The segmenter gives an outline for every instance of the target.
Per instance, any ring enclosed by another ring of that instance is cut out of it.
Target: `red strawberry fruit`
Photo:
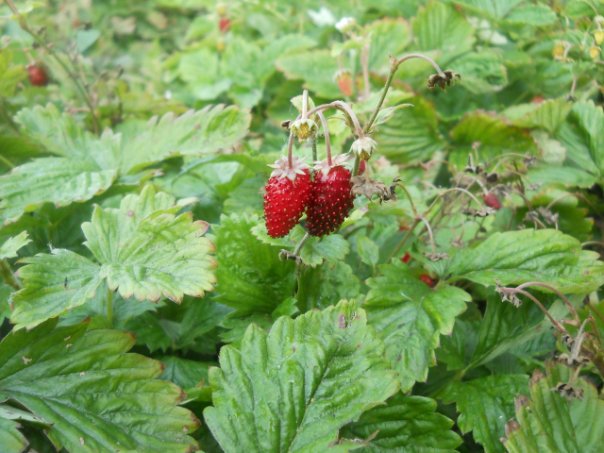
[[[401,261],[406,264],[408,264],[409,263],[411,259],[411,256],[407,251],[402,258],[401,256]]]
[[[487,206],[497,210],[501,209],[502,206],[500,201],[496,194],[492,192],[487,193],[483,195],[483,200]]]
[[[351,175],[350,171],[341,165],[330,166],[324,162],[315,174],[315,178],[312,184],[311,196],[307,208],[307,221],[306,226],[309,233],[314,236],[322,236],[336,231],[341,225],[353,207],[353,201]]]
[[[223,33],[225,33],[230,29],[231,25],[231,20],[227,17],[221,17],[219,20],[219,30]]]
[[[308,167],[296,158],[292,160],[291,168],[287,158],[282,158],[275,162],[271,176],[265,187],[264,204],[265,223],[269,235],[274,238],[283,237],[298,223],[309,201],[311,189],[311,181]]]
[[[336,75],[336,82],[340,90],[344,96],[350,97],[353,93],[353,82],[352,77],[350,72],[346,70],[340,70]]]
[[[436,285],[436,281],[427,274],[421,274],[419,277],[421,281],[425,283],[427,285],[432,288]]]
[[[28,76],[30,83],[34,86],[46,86],[48,83],[48,76],[44,67],[39,64],[35,63],[27,66]]]

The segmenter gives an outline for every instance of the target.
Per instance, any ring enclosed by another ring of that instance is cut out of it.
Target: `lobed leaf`
[[[393,265],[383,265],[380,269],[381,276],[370,278],[367,283],[370,289],[364,305],[369,321],[385,344],[385,353],[393,368],[398,371],[402,390],[409,390],[416,381],[426,381],[429,367],[435,363],[434,351],[440,344],[439,336],[451,334],[456,317],[466,309],[466,304],[471,298],[466,292],[453,286],[439,285],[433,289],[415,277],[405,264],[398,263]]]
[[[153,452],[183,452],[192,450],[196,442],[186,434],[198,426],[198,421],[187,409],[176,407],[181,398],[181,390],[173,384],[155,379],[161,372],[161,364],[136,354],[126,354],[135,341],[129,334],[111,330],[88,330],[85,324],[58,328],[52,322],[43,324],[31,331],[20,330],[5,337],[0,344],[0,395],[25,408],[49,424],[46,433],[57,449],[64,448],[69,451],[87,452],[129,450]]]
[[[325,451],[331,446],[337,451],[338,430],[347,423],[358,419],[363,412],[381,403],[397,391],[396,374],[391,371],[383,357],[383,345],[368,327],[364,311],[345,301],[321,312],[315,311],[308,312],[293,320],[282,316],[272,327],[268,334],[254,325],[248,328],[239,348],[225,346],[220,353],[220,368],[210,369],[210,382],[214,389],[213,396],[214,406],[204,410],[204,417],[211,431],[225,452],[254,452],[277,451],[301,452]]]

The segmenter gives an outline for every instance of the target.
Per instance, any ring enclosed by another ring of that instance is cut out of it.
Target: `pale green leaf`
[[[27,264],[19,270],[19,275],[23,282],[24,288],[13,294],[12,301],[14,308],[11,314],[11,320],[15,325],[15,329],[26,328],[31,328],[51,318],[59,316],[71,309],[81,306],[94,296],[101,281],[99,274],[100,267],[86,258],[68,250],[62,249],[54,249],[51,254],[41,254],[21,260]]]
[[[134,297],[139,300],[156,301],[163,297],[179,302],[186,295],[201,296],[213,288],[215,262],[211,254],[214,248],[213,244],[203,236],[208,226],[202,221],[192,222],[190,213],[174,215],[175,207],[170,197],[163,193],[156,194],[154,188],[149,185],[144,188],[140,195],[127,195],[122,201],[119,209],[95,207],[91,222],[83,223],[82,228],[87,240],[85,244],[92,252],[101,265],[101,276],[105,278],[110,289],[118,291],[123,298]]]
[[[387,401],[386,405],[376,407],[364,413],[358,421],[344,428],[342,435],[347,438],[354,437],[360,441],[370,439],[364,447],[354,451],[371,453],[388,452],[395,451],[399,453],[423,453],[429,451],[435,453],[446,453],[453,452],[462,443],[460,438],[452,429],[453,421],[436,411],[437,402],[427,397],[417,396],[405,396],[399,393]]]
[[[451,5],[447,5],[445,2],[433,1],[426,6],[420,9],[413,23],[413,28],[419,49],[424,50],[442,50],[445,55],[458,54],[468,50],[472,45],[474,41],[473,30],[462,14],[458,13]]]
[[[505,17],[505,21],[510,23],[534,26],[545,26],[554,24],[557,20],[557,15],[551,8],[543,4],[528,4],[526,5],[521,5],[515,8]]]
[[[76,201],[85,201],[106,190],[110,187],[117,174],[115,170],[103,170],[93,161],[89,159],[70,159],[58,157],[50,157],[37,159],[13,169],[10,173],[0,176],[0,220],[5,223],[16,221],[22,214],[35,210],[41,205],[48,202],[59,206],[63,206]]]
[[[574,294],[588,294],[604,283],[604,263],[599,260],[596,252],[582,250],[580,242],[571,236],[566,235],[556,230],[522,230],[494,234],[476,246],[459,250],[452,258],[449,264],[448,271],[451,275],[450,281],[465,279],[487,286],[504,285],[516,285],[531,281],[537,281],[548,283],[563,293]]]
[[[522,0],[454,0],[454,2],[475,13],[489,17],[498,19],[502,18],[515,6],[524,1]]]
[[[434,153],[444,147],[444,143],[438,129],[437,117],[434,107],[422,98],[413,98],[409,101],[414,105],[410,108],[397,109],[388,121],[376,128],[375,139],[378,144],[378,152],[398,163],[405,163],[421,161],[430,159]]]
[[[123,173],[136,171],[155,162],[177,155],[206,155],[234,145],[242,139],[247,133],[250,121],[249,112],[241,110],[234,106],[225,107],[221,105],[207,107],[199,111],[189,111],[177,117],[173,113],[169,113],[159,118],[152,118],[142,130],[137,129],[136,135],[124,137],[119,167]]]
[[[492,50],[481,52],[472,52],[460,57],[453,62],[455,72],[463,75],[460,84],[470,92],[477,95],[501,91],[508,83],[507,72],[500,55]]]
[[[370,36],[369,51],[369,67],[373,71],[381,71],[390,69],[390,56],[396,57],[404,49],[411,39],[410,27],[408,23],[402,19],[385,18],[371,23],[363,30]]]
[[[596,453],[601,451],[604,434],[604,403],[593,384],[582,378],[578,378],[570,384],[574,370],[560,364],[556,365],[549,364],[545,376],[538,371],[531,380],[528,399],[517,406],[515,421],[509,423],[504,444],[507,450],[512,453],[557,453],[562,451],[572,453]],[[555,390],[560,383],[565,383],[581,396],[565,397]]]
[[[335,81],[335,76],[338,69],[337,62],[333,57],[328,50],[312,50],[282,57],[277,60],[276,65],[285,75],[289,79],[300,79],[304,81],[304,86],[310,90],[312,95],[328,98],[335,98],[340,96],[340,92]]]
[[[29,239],[27,231],[23,231],[15,236],[8,238],[5,242],[0,245],[0,259],[13,258],[17,256],[18,250],[30,243],[32,239]]]
[[[515,125],[522,127],[541,128],[546,130],[551,133],[556,132],[567,117],[571,109],[572,104],[564,99],[551,99],[536,105],[532,104],[527,105],[528,109],[521,116],[509,115],[507,116],[513,119]]]
[[[9,334],[0,344],[0,394],[30,411],[50,424],[46,434],[58,449],[62,447],[69,451],[88,452],[130,450],[153,452],[188,452],[196,443],[186,434],[198,426],[197,420],[187,409],[176,407],[181,398],[181,390],[173,384],[155,379],[161,372],[160,363],[136,354],[126,354],[134,342],[133,337],[125,333],[109,330],[96,330],[88,331],[85,324],[55,329],[53,323],[46,323],[29,332],[24,330]]]
[[[367,311],[369,322],[384,341],[386,348],[386,355],[394,369],[398,371],[402,390],[406,391],[417,381],[426,381],[428,369],[435,361],[434,351],[440,345],[440,336],[451,334],[456,317],[463,312],[470,297],[466,292],[453,286],[439,285],[435,288],[431,288],[414,276],[406,265],[402,263],[391,265],[385,265],[380,268],[380,276],[368,280],[369,291],[364,307]]]
[[[304,245],[300,252],[300,256],[304,264],[313,267],[321,264],[325,261],[339,261],[343,260],[349,252],[349,245],[345,238],[338,234],[332,234],[321,238],[311,237]]]
[[[449,403],[454,401],[460,414],[457,423],[463,434],[472,431],[474,439],[484,447],[487,453],[504,451],[500,438],[504,435],[504,428],[507,421],[514,414],[514,399],[518,394],[526,391],[528,383],[528,375],[493,375],[462,382],[453,381],[445,391],[444,400]]]
[[[234,308],[241,314],[248,314],[254,312],[270,313],[286,299],[293,294],[295,276],[293,271],[295,266],[292,261],[283,261],[278,258],[281,247],[270,245],[260,241],[251,230],[261,222],[257,217],[232,215],[222,217],[220,225],[215,230],[216,256],[218,263],[216,272],[217,282],[218,301]]]
[[[213,406],[204,410],[204,417],[213,434],[225,452],[264,452],[271,451],[312,452],[325,451],[337,441],[339,429],[347,423],[358,419],[363,412],[381,403],[397,391],[396,377],[383,358],[383,346],[366,324],[365,312],[349,302],[343,302],[322,312],[310,311],[294,320],[282,316],[272,327],[268,334],[254,325],[247,329],[239,349],[229,345],[221,349],[220,368],[210,369],[210,382],[213,387]]]

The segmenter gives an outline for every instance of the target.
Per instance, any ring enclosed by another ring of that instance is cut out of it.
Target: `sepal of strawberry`
[[[291,123],[290,128],[291,132],[297,137],[299,141],[304,141],[311,138],[315,137],[318,131],[318,127],[315,121],[309,118],[300,118]]]
[[[371,137],[365,136],[357,139],[352,143],[351,147],[351,151],[354,155],[359,157],[362,161],[368,160],[376,149],[378,144]]]

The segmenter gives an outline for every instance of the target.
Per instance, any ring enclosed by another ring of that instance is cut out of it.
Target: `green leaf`
[[[555,133],[564,122],[571,110],[572,104],[564,99],[554,99],[552,100],[547,100],[537,105],[531,104],[527,106],[528,110],[522,116],[518,117],[514,115],[510,116],[513,120],[515,125],[522,127],[537,128],[544,129],[551,133]]]
[[[32,239],[29,239],[27,231],[23,231],[17,235],[13,237],[8,238],[5,242],[0,245],[0,259],[13,258],[17,256],[18,250],[30,243]]]
[[[113,330],[88,330],[84,324],[56,329],[52,323],[46,323],[31,331],[23,330],[11,333],[0,344],[0,395],[13,401],[49,423],[47,435],[58,450],[62,447],[69,451],[83,452],[133,450],[154,452],[169,451],[189,451],[196,443],[186,434],[198,426],[198,422],[188,410],[176,406],[182,397],[178,386],[155,379],[161,372],[161,364],[136,354],[126,354],[134,342],[133,336]]]
[[[573,107],[567,121],[558,132],[557,137],[567,149],[567,160],[564,165],[579,168],[599,179],[600,183],[604,185],[604,110],[590,101],[576,103]]]
[[[100,267],[88,259],[68,250],[62,249],[54,249],[51,254],[41,254],[21,260],[28,265],[19,269],[19,274],[23,281],[24,288],[13,294],[12,301],[14,308],[11,314],[11,320],[15,325],[15,329],[31,328],[49,319],[63,314],[69,310],[82,305],[94,296],[101,282],[99,274]]]
[[[335,82],[334,78],[338,69],[337,62],[328,50],[312,50],[282,57],[277,60],[276,64],[280,71],[282,71],[288,79],[300,79],[305,81],[304,86],[310,90],[311,94],[319,97],[332,98],[338,97],[340,92]]]
[[[14,421],[0,417],[0,443],[5,453],[20,453],[24,451],[28,445],[28,441],[19,430],[20,425]]]
[[[380,268],[380,276],[369,279],[367,283],[370,289],[364,307],[367,312],[369,322],[384,341],[386,348],[386,357],[390,360],[392,367],[398,371],[402,390],[407,391],[417,381],[426,381],[429,367],[435,363],[434,351],[440,344],[440,335],[450,335],[456,317],[466,309],[466,304],[471,298],[466,292],[453,286],[439,285],[433,290],[413,275],[406,265],[399,263],[393,265],[385,265]]]
[[[312,237],[308,239],[300,253],[300,256],[304,264],[312,267],[320,265],[325,261],[338,261],[343,260],[349,252],[349,245],[345,238],[337,233],[319,238]]]
[[[25,68],[21,65],[12,65],[12,54],[8,49],[4,48],[0,52],[0,98],[8,98],[14,95],[17,85],[28,76]]]
[[[538,281],[548,283],[563,293],[572,294],[587,294],[596,289],[604,283],[604,263],[598,260],[598,254],[590,251],[582,251],[579,240],[555,230],[523,230],[493,234],[477,246],[460,250],[451,258],[448,269],[451,275],[450,281],[465,279],[487,286],[504,285],[516,285],[531,281]]]
[[[343,428],[342,436],[347,438],[368,439],[367,445],[355,451],[371,453],[385,452],[414,453],[420,453],[429,451],[434,453],[454,452],[461,443],[460,437],[451,428],[454,422],[436,411],[437,403],[432,399],[420,396],[405,396],[399,393],[387,401],[386,405],[376,407],[364,413],[358,421]]]
[[[409,101],[415,106],[411,108],[397,109],[387,123],[382,124],[376,129],[375,138],[378,144],[378,152],[398,163],[405,163],[421,161],[430,159],[435,152],[443,148],[444,144],[438,129],[438,123],[435,108],[423,98],[413,98]]]
[[[203,236],[208,226],[204,221],[192,222],[190,213],[175,215],[177,209],[172,198],[164,193],[156,193],[153,187],[148,184],[139,195],[129,195],[123,198],[119,209],[95,207],[91,221],[81,225],[87,240],[85,244],[101,264],[101,276],[107,279],[110,290],[118,290],[122,297],[156,301],[163,297],[180,303],[185,294],[200,297],[213,288],[215,279],[213,271],[215,261],[211,254],[214,248],[212,243]]]
[[[379,248],[377,244],[372,240],[368,237],[363,235],[364,236],[359,236],[356,243],[357,247],[357,252],[362,262],[370,266],[374,266],[378,263],[379,257]]]
[[[85,201],[106,190],[110,187],[117,174],[115,170],[103,170],[95,162],[88,158],[79,160],[53,157],[36,159],[13,169],[10,173],[0,176],[0,221],[7,223],[15,221],[24,213],[33,211],[44,203],[53,203],[58,206],[63,206],[76,201]]]
[[[484,446],[487,453],[504,451],[500,438],[504,435],[504,428],[506,421],[514,414],[514,399],[517,394],[527,391],[528,375],[492,375],[463,382],[453,381],[446,390],[443,398],[448,404],[454,401],[460,414],[457,423],[463,434],[471,431],[475,440]]]
[[[203,401],[211,401],[211,388],[207,385],[208,381],[208,370],[211,364],[182,358],[174,356],[167,356],[160,359],[161,363],[163,364],[164,368],[161,378],[172,382],[183,388],[187,395],[188,401],[192,398]]]
[[[551,8],[543,4],[530,4],[526,5],[521,5],[515,8],[505,17],[505,21],[510,23],[517,24],[535,26],[545,26],[554,24],[557,20],[557,15]]]
[[[322,312],[309,312],[295,319],[282,317],[274,324],[268,334],[254,325],[247,329],[239,349],[228,345],[220,351],[220,368],[210,369],[210,382],[214,389],[213,396],[214,407],[207,408],[204,412],[206,423],[225,452],[306,451],[325,451],[337,441],[339,429],[348,422],[357,420],[363,412],[381,403],[397,391],[396,377],[383,358],[383,345],[367,326],[364,311],[347,302],[343,302]]]
[[[523,0],[454,0],[454,3],[458,4],[471,11],[482,15],[496,19],[502,18],[516,5],[523,2]]]
[[[413,30],[416,37],[418,48],[422,50],[442,50],[449,58],[453,55],[458,54],[470,49],[474,41],[473,30],[464,17],[451,6],[443,2],[433,1],[426,6],[420,9],[413,23]]]
[[[218,301],[234,308],[241,314],[248,314],[253,312],[270,313],[282,302],[293,294],[294,282],[294,264],[290,261],[285,262],[279,259],[280,247],[272,246],[264,243],[255,237],[252,230],[260,221],[257,217],[232,215],[222,217],[220,225],[215,229],[216,256],[218,263],[216,272],[217,280]]]
[[[135,127],[135,134],[124,137],[120,157],[119,167],[123,173],[134,172],[151,164],[178,155],[206,155],[233,146],[243,138],[247,133],[250,121],[250,113],[233,106],[226,107],[221,105],[207,107],[199,111],[189,111],[179,116],[169,112],[160,118],[154,117],[143,127]]]
[[[373,22],[366,27],[364,31],[370,37],[369,52],[369,62],[368,66],[373,71],[379,71],[388,70],[390,67],[389,57],[396,56],[404,49],[411,39],[410,27],[407,22],[402,19],[385,18]]]
[[[601,450],[601,441],[604,436],[604,403],[593,384],[580,377],[569,386],[576,392],[580,392],[581,396],[564,397],[555,389],[559,384],[572,382],[573,370],[564,365],[548,364],[545,377],[541,372],[536,372],[531,380],[528,399],[524,399],[517,405],[516,420],[508,423],[504,443],[507,450],[512,453],[556,453],[561,451],[580,453],[597,452]]]
[[[454,68],[457,73],[462,74],[461,84],[470,92],[474,94],[479,94],[496,92],[502,90],[508,83],[507,72],[500,55],[492,50],[483,52],[472,52],[465,55],[454,61]]]

